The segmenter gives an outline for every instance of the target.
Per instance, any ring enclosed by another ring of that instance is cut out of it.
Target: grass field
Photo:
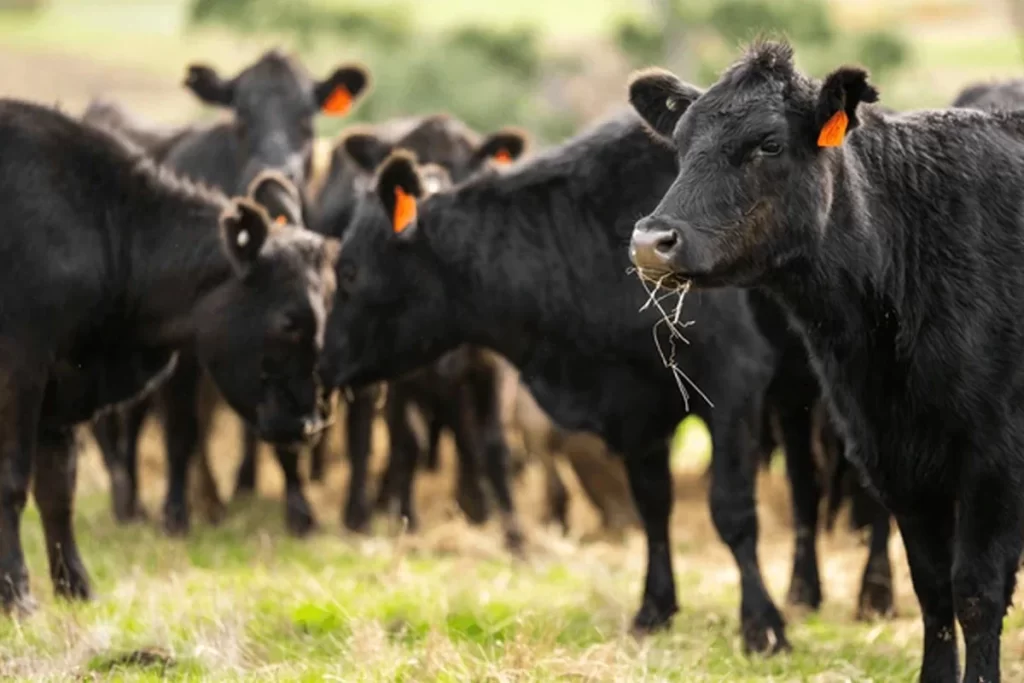
[[[167,540],[156,525],[164,486],[158,432],[150,428],[143,445],[144,495],[153,523],[116,527],[108,509],[107,483],[94,448],[86,449],[79,479],[78,530],[98,598],[89,605],[70,606],[53,602],[37,515],[31,504],[23,526],[39,613],[21,622],[0,618],[0,678],[7,680],[189,680],[502,681],[539,680],[662,681],[915,681],[922,633],[899,537],[892,539],[899,616],[889,623],[854,623],[854,601],[866,552],[859,539],[840,530],[821,543],[826,602],[820,615],[788,614],[793,653],[769,659],[743,656],[738,635],[738,572],[711,526],[699,472],[707,453],[699,430],[684,434],[676,465],[677,501],[673,518],[674,553],[681,611],[669,632],[637,642],[626,630],[638,603],[645,561],[643,536],[634,532],[621,539],[595,536],[595,515],[582,503],[573,503],[573,534],[567,538],[539,523],[540,487],[532,470],[517,487],[517,502],[527,521],[528,542],[525,560],[512,560],[501,546],[498,525],[470,528],[452,509],[450,471],[421,477],[417,490],[424,530],[412,537],[380,519],[373,537],[345,535],[338,522],[347,473],[344,464],[334,465],[325,484],[309,487],[323,530],[307,540],[294,540],[284,533],[277,468],[265,453],[260,498],[232,503],[230,519],[215,528],[196,518],[188,540]],[[179,84],[186,62],[206,59],[229,73],[280,39],[272,36],[240,39],[215,30],[183,33],[183,0],[57,0],[43,17],[0,16],[0,94],[59,103],[76,114],[96,94],[112,94],[154,121],[178,121],[209,114]],[[914,51],[911,66],[884,89],[885,103],[899,107],[943,105],[970,80],[1018,73],[1023,62],[1018,44],[993,3],[895,1],[835,4],[849,26],[894,21],[910,31]],[[641,3],[612,0],[524,0],[496,4],[470,0],[435,0],[407,5],[425,26],[440,29],[458,18],[502,25],[534,20],[557,42],[592,48],[613,17]],[[766,473],[760,484],[761,558],[771,592],[781,604],[788,584],[792,545],[786,489],[780,472]],[[1004,681],[1024,681],[1024,616],[1015,608],[1005,620]],[[234,421],[220,422],[213,447],[222,491],[229,491],[237,451]],[[308,59],[317,68],[359,56],[341,45],[321,47]]]
[[[890,622],[865,624],[852,621],[854,598],[865,554],[858,538],[840,531],[821,544],[827,601],[820,615],[789,614],[793,653],[769,659],[743,656],[739,643],[737,571],[711,528],[696,463],[706,455],[699,431],[689,435],[676,469],[677,502],[673,518],[674,552],[681,608],[671,631],[639,642],[627,633],[628,620],[637,605],[645,558],[643,539],[637,532],[615,540],[594,535],[594,515],[575,501],[569,538],[538,524],[539,490],[535,472],[528,470],[516,493],[527,522],[528,542],[525,560],[512,560],[502,548],[497,527],[470,528],[451,510],[450,450],[444,445],[445,472],[422,476],[416,490],[425,529],[416,536],[402,535],[396,525],[379,519],[373,538],[342,534],[338,520],[346,474],[344,464],[334,464],[325,483],[310,488],[323,530],[307,540],[290,539],[282,528],[279,473],[264,452],[260,499],[232,504],[229,520],[215,528],[198,519],[188,540],[167,540],[153,522],[119,529],[110,519],[105,479],[92,446],[86,451],[79,480],[78,530],[98,598],[90,605],[72,606],[53,602],[36,511],[30,506],[23,526],[34,590],[42,609],[27,620],[0,622],[0,677],[24,680],[158,680],[530,681],[569,680],[620,681],[914,681],[920,649],[918,615],[898,537],[893,542],[899,617]],[[771,593],[781,601],[787,587],[791,547],[786,491],[778,474],[764,475],[760,484],[761,556]],[[144,500],[155,519],[164,492],[157,432],[150,427],[143,443]],[[1012,611],[1004,638],[1005,681],[1024,680],[1024,617]],[[214,441],[218,479],[226,491],[235,465],[235,422],[223,416]]]

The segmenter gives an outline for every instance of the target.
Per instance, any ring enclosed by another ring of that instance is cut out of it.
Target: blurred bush
[[[737,47],[758,36],[785,37],[795,46],[800,65],[811,73],[820,76],[844,62],[859,62],[871,70],[874,80],[882,81],[908,63],[911,55],[908,41],[899,33],[886,27],[864,32],[840,31],[831,15],[826,0],[705,0],[701,2],[688,2],[684,0],[661,0],[658,14],[644,21],[630,16],[619,21],[614,32],[617,45],[636,67],[659,63],[677,71],[682,77],[705,84],[715,81],[718,73],[736,57]]]
[[[498,29],[469,25],[456,26],[439,34],[420,31],[398,5],[362,9],[340,8],[296,0],[192,0],[190,19],[193,24],[218,24],[243,33],[291,33],[304,48],[311,48],[318,41],[343,39],[348,50],[371,69],[375,88],[353,115],[342,122],[328,118],[322,122],[321,134],[332,135],[338,127],[357,121],[378,121],[392,117],[448,111],[484,133],[511,124],[524,126],[541,140],[556,140],[579,124],[569,112],[552,111],[539,96],[541,82],[554,71],[566,72],[572,68],[563,61],[549,58],[542,48],[540,37],[534,27],[520,26]]]

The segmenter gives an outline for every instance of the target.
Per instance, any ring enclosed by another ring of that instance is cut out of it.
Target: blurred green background
[[[323,74],[338,61],[359,60],[370,66],[375,78],[374,91],[349,119],[321,118],[320,133],[330,136],[347,122],[447,109],[482,131],[511,123],[524,126],[542,141],[554,141],[624,101],[624,81],[631,69],[650,64],[665,65],[703,85],[735,56],[737,45],[761,31],[788,35],[797,45],[800,65],[817,75],[842,62],[860,62],[872,69],[887,104],[899,108],[944,105],[968,81],[1019,73],[1022,56],[1014,2],[975,0],[904,0],[841,2],[822,0],[526,0],[498,3],[464,0],[417,2],[354,0],[4,0],[0,5],[0,79],[5,94],[59,103],[76,113],[96,94],[118,97],[147,117],[167,123],[212,115],[179,86],[187,62],[202,60],[232,74],[269,46],[281,46],[301,54],[314,73]]]

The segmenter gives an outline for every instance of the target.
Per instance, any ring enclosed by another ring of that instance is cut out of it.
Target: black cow
[[[100,103],[92,107],[91,118],[111,127],[121,126],[124,136],[154,151],[163,163],[193,179],[230,193],[246,187],[254,175],[265,169],[276,169],[301,188],[312,165],[313,117],[319,111],[334,115],[345,114],[355,99],[365,92],[369,79],[363,66],[342,66],[324,80],[316,82],[296,60],[273,49],[232,79],[223,79],[209,65],[190,65],[185,83],[202,102],[231,109],[232,119],[205,127],[187,127],[162,143],[140,124]],[[199,400],[206,389],[196,358],[183,349],[177,370],[160,391],[159,402],[163,413],[169,472],[169,481],[164,510],[165,529],[173,535],[188,532],[189,514],[186,498],[188,468],[197,449],[202,453],[201,465],[206,469],[205,443],[216,400]],[[122,462],[123,466],[110,468],[115,487],[115,514],[120,520],[137,516],[134,448],[149,402],[140,402],[97,420],[93,430],[109,464]],[[306,533],[316,525],[304,494],[298,470],[298,451],[280,447],[276,452],[285,475],[287,527],[296,534]],[[222,506],[206,468],[207,493],[216,511]],[[313,223],[304,194],[300,196],[300,216],[306,225]],[[246,427],[246,450],[255,454],[255,438]],[[120,494],[116,483],[128,480]]]
[[[970,108],[982,110],[1010,110],[1024,108],[1024,79],[1013,79],[1000,82],[974,84],[963,89],[954,100],[951,106],[958,108]]]
[[[385,415],[390,436],[391,456],[377,496],[377,508],[387,509],[396,497],[401,514],[415,527],[411,493],[415,467],[419,459],[419,446],[409,419],[409,409],[418,410],[428,421],[427,454],[436,454],[439,437],[444,427],[453,430],[459,458],[458,502],[471,522],[481,523],[489,517],[481,480],[481,466],[498,502],[510,547],[520,546],[521,530],[512,502],[507,468],[508,454],[499,407],[499,368],[488,355],[469,347],[459,347],[437,362],[388,384]],[[465,179],[487,167],[488,162],[508,163],[520,157],[527,145],[526,135],[515,129],[504,129],[483,137],[452,116],[441,114],[408,119],[349,130],[334,149],[327,180],[319,199],[319,226],[327,235],[343,236],[360,202],[377,202],[371,186],[378,167],[396,149],[410,150],[421,163],[435,167],[426,178],[433,192]],[[350,442],[349,455],[352,467],[343,522],[349,529],[362,530],[369,520],[366,480],[369,438]],[[373,410],[363,410],[359,414],[368,424],[349,426],[368,435]],[[362,389],[356,393],[356,400],[365,402],[375,395]]]
[[[923,681],[960,680],[954,616],[966,639],[966,681],[998,681],[1001,623],[1013,595],[1024,524],[1024,418],[1016,413],[1024,403],[1024,213],[1024,113],[952,109],[887,115],[866,104],[879,99],[863,68],[841,67],[820,82],[796,72],[790,45],[768,42],[756,44],[705,93],[659,70],[633,80],[630,98],[654,131],[677,146],[680,174],[655,211],[638,223],[631,241],[635,262],[650,274],[667,272],[702,289],[732,285],[759,286],[785,306],[800,327],[851,461],[866,475],[898,522],[924,618]]]
[[[225,195],[185,182],[109,135],[47,108],[10,99],[0,101],[0,139],[3,149],[0,197],[8,219],[0,244],[6,267],[0,269],[0,329],[3,387],[0,397],[3,443],[0,449],[0,600],[6,608],[32,608],[19,530],[30,478],[42,518],[52,579],[58,595],[86,599],[91,591],[72,528],[75,457],[71,428],[106,406],[126,401],[158,380],[181,346],[192,348],[231,406],[266,438],[283,442],[300,441],[323,424],[315,370],[333,289],[337,242],[294,227],[297,217],[286,210],[297,198],[291,184],[279,175],[260,175],[252,182],[251,198],[228,200]],[[258,202],[286,215],[286,225],[276,227]]]
[[[653,141],[637,117],[628,112],[502,173],[493,171],[421,201],[423,186],[411,157],[396,152],[376,176],[376,201],[361,203],[343,242],[339,286],[323,367],[325,385],[360,385],[402,375],[465,342],[489,348],[511,360],[540,406],[565,428],[594,432],[625,459],[631,489],[648,538],[648,568],[642,605],[633,622],[638,631],[666,626],[677,609],[668,524],[672,501],[668,440],[687,411],[678,381],[689,390],[689,408],[705,420],[713,436],[712,518],[740,568],[743,594],[741,616],[745,646],[762,652],[786,648],[783,619],[765,589],[757,557],[757,522],[754,501],[756,435],[763,396],[773,368],[773,352],[757,329],[744,291],[699,293],[686,299],[685,318],[697,321],[684,331],[688,346],[677,340],[676,366],[688,379],[669,373],[656,350],[651,331],[662,316],[651,308],[637,314],[649,296],[627,269],[626,243],[636,217],[653,207],[677,173],[673,153]],[[666,324],[655,331],[667,355],[673,340]]]

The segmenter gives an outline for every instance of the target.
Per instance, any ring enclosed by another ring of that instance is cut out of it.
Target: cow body
[[[272,229],[265,211],[250,200],[234,200],[181,181],[111,136],[46,108],[11,100],[0,101],[0,136],[6,153],[0,165],[0,194],[10,223],[0,242],[7,263],[0,288],[0,344],[4,349],[0,372],[4,379],[0,400],[0,599],[5,607],[31,607],[19,530],[30,474],[43,523],[52,578],[59,596],[86,598],[91,590],[71,527],[76,456],[70,428],[151,388],[172,370],[177,348],[192,347],[232,406],[270,439],[292,441],[307,433],[318,399],[313,372],[328,299],[333,293],[333,260],[320,237],[288,227]],[[282,197],[294,190],[282,179],[259,177],[252,193]],[[277,322],[302,322],[285,341]]]
[[[1022,544],[1024,456],[1024,329],[1020,324],[1024,301],[1024,114],[943,109],[889,116],[867,105],[879,97],[862,69],[843,66],[820,83],[796,72],[788,45],[769,43],[756,45],[706,93],[663,72],[645,74],[632,84],[634,101],[654,130],[673,141],[679,152],[680,176],[653,213],[638,223],[632,240],[637,265],[709,288],[739,283],[763,287],[797,320],[852,462],[862,471],[898,522],[925,624],[921,680],[960,680],[954,619],[958,620],[966,640],[966,681],[998,681],[1001,624],[1014,589]],[[708,192],[718,201],[696,202]]]
[[[638,314],[648,295],[629,273],[625,247],[634,219],[654,204],[676,175],[673,154],[655,144],[636,116],[622,115],[502,173],[490,173],[418,202],[411,229],[389,226],[397,192],[421,196],[413,164],[397,155],[378,173],[378,201],[361,204],[344,240],[344,261],[339,263],[339,290],[323,372],[337,384],[361,384],[399,376],[465,342],[490,348],[513,362],[537,403],[562,427],[596,433],[625,458],[630,485],[648,538],[648,570],[642,606],[633,623],[641,631],[666,625],[677,607],[667,530],[672,498],[668,440],[686,411],[686,400],[656,351],[651,329],[660,317],[651,310]],[[773,352],[757,330],[744,292],[733,290],[689,296],[684,305],[688,346],[678,341],[678,363],[689,379],[689,408],[707,422],[715,445],[711,501],[714,524],[734,554],[742,575],[744,643],[755,650],[785,648],[782,618],[764,588],[756,555],[757,523],[754,506],[755,438],[763,394],[773,367]],[[661,326],[659,340],[668,348],[668,331]],[[695,386],[715,403],[713,408],[691,387]]]

